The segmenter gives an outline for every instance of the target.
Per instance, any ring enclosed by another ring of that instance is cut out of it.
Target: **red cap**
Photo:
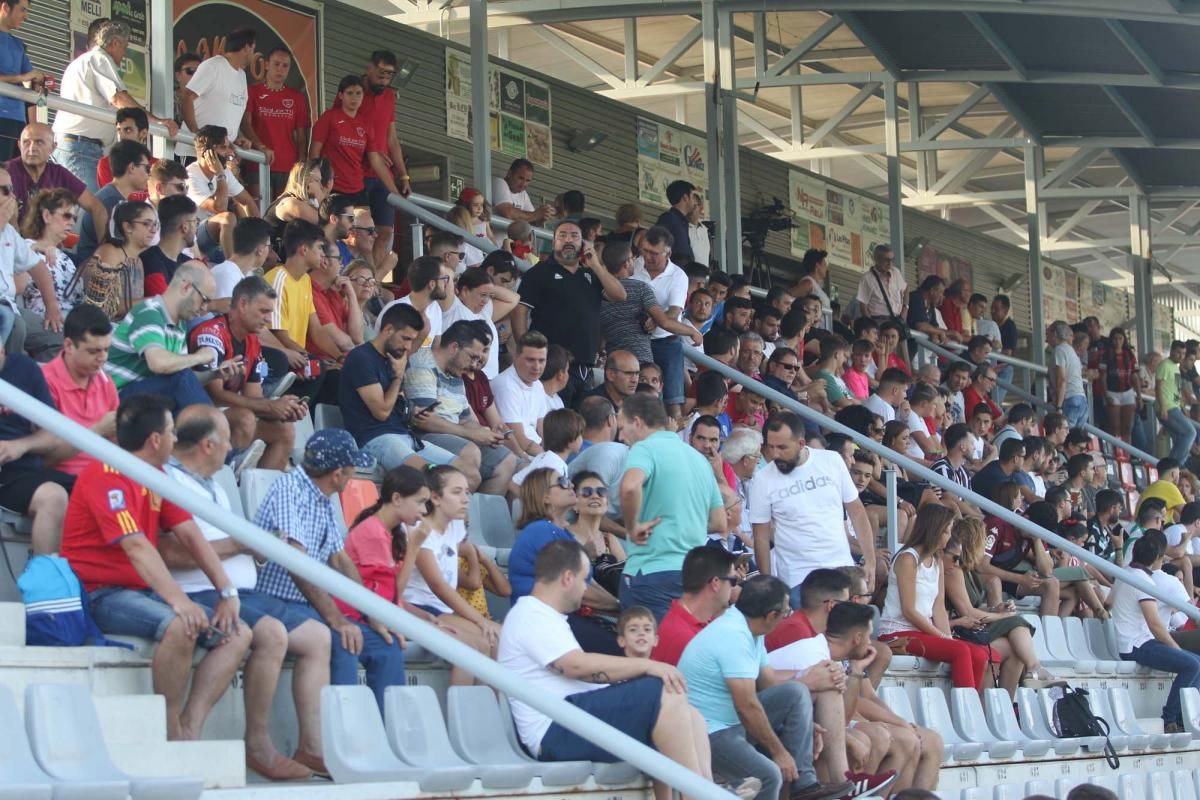
[[[460,193],[458,200],[459,203],[463,205],[469,205],[476,196],[482,196],[482,192],[472,187],[465,187]]]

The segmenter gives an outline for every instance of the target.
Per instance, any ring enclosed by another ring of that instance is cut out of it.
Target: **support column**
[[[722,268],[729,274],[744,273],[742,253],[740,178],[738,151],[738,113],[735,89],[736,73],[732,13],[726,11],[721,13],[719,25],[719,56],[721,127],[721,159],[719,163],[721,177],[723,224],[725,228],[721,261]]]
[[[1149,202],[1145,194],[1138,194],[1132,197],[1129,205],[1130,217],[1130,236],[1131,252],[1129,265],[1134,277],[1134,310],[1137,345],[1140,351],[1147,352],[1157,349],[1154,339],[1153,310],[1153,291],[1150,236],[1151,232]]]
[[[702,48],[705,90],[704,123],[707,146],[707,173],[709,182],[708,211],[709,217],[716,223],[712,251],[721,261],[720,267],[728,272],[729,266],[724,261],[726,231],[722,193],[723,173],[721,165],[720,111],[719,102],[720,96],[718,38],[718,18],[714,0],[701,0]]]
[[[1027,235],[1028,239],[1032,327],[1031,338],[1031,360],[1040,365],[1046,365],[1046,347],[1045,332],[1046,322],[1044,318],[1041,261],[1041,244],[1043,228],[1043,210],[1039,196],[1039,185],[1044,173],[1044,153],[1041,147],[1028,143],[1024,148],[1024,181]]]
[[[490,70],[488,41],[487,0],[470,0],[471,89],[472,93],[472,123],[471,127],[473,155],[472,172],[474,185],[486,193],[490,192],[491,182],[491,160],[489,122],[489,74]]]
[[[902,178],[899,148],[899,124],[897,82],[889,79],[885,84],[885,134],[884,139],[887,168],[890,232],[891,243],[894,253],[896,267],[904,271],[905,265],[903,222],[903,205]]]
[[[907,87],[908,95],[909,141],[914,142],[919,140],[923,132],[923,123],[920,108],[920,82],[910,82]],[[930,167],[932,151],[922,150],[915,153],[917,168],[917,189],[919,193],[926,193],[934,181],[930,179]]]
[[[151,91],[150,112],[159,118],[172,119],[175,115],[174,103],[173,40],[173,28],[174,14],[173,3],[168,0],[151,0],[148,5],[149,17],[148,23]],[[155,152],[161,157],[173,157],[173,143],[166,143],[166,148]]]

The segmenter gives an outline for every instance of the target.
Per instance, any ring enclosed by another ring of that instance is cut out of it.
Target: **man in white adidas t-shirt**
[[[761,572],[778,576],[791,587],[795,607],[799,606],[799,585],[813,569],[854,565],[845,526],[837,524],[847,512],[855,531],[872,531],[871,525],[845,462],[840,453],[813,449],[804,444],[805,427],[799,416],[791,412],[780,412],[770,417],[766,423],[763,456],[772,462],[756,474],[751,485],[749,515],[754,533],[756,561]],[[875,558],[874,543],[868,535],[858,538],[869,591],[874,585]]]

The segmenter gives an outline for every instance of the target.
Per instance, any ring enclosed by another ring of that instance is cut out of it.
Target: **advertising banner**
[[[703,138],[677,127],[660,123],[651,119],[639,117],[636,121],[636,133],[638,152],[639,200],[655,206],[665,207],[669,205],[666,194],[666,187],[675,180],[686,180],[694,185],[707,197],[709,184],[707,170],[707,146]]]
[[[553,167],[551,124],[552,112],[550,88],[548,84],[502,68],[493,68],[489,74],[491,80],[489,126],[491,149],[514,158],[526,158],[538,166]],[[446,132],[449,137],[471,142],[471,93],[470,54],[448,47],[445,54],[446,74]]]

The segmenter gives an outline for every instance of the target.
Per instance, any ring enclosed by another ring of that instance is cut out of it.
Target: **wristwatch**
[[[234,586],[230,586],[220,591],[219,596],[222,599],[230,599],[239,597],[238,589]]]

